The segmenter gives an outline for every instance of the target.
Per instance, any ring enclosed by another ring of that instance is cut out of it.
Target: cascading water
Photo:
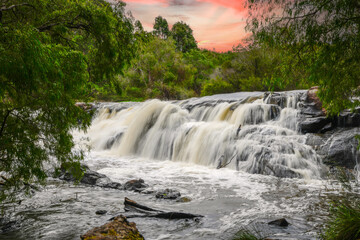
[[[175,102],[164,102],[157,100],[152,100],[126,108],[121,103],[100,108],[89,131],[92,146],[98,150],[108,150],[113,154],[120,156],[135,156],[161,160],[167,160],[199,164],[216,168],[224,167],[254,173],[286,177],[320,178],[323,167],[320,159],[312,148],[305,144],[305,136],[298,133],[297,116],[298,112],[297,107],[298,92],[286,94],[285,102],[279,105],[269,104],[269,97],[265,98],[257,93],[242,94],[238,99],[223,100],[207,99],[202,101],[198,99]]]
[[[324,168],[320,158],[314,150],[322,136],[300,134],[302,124],[298,125],[299,110],[303,101],[297,101],[307,92],[303,91],[295,91],[270,95],[260,92],[227,94],[179,101],[165,102],[153,100],[142,103],[102,103],[97,106],[97,113],[87,133],[81,132],[73,132],[78,147],[92,146],[91,151],[86,154],[84,162],[89,168],[107,176],[113,181],[123,184],[130,180],[142,178],[149,187],[142,193],[71,184],[57,179],[50,178],[47,186],[30,198],[23,199],[23,203],[10,210],[11,219],[15,219],[21,227],[1,233],[0,227],[0,239],[79,239],[79,235],[94,227],[105,224],[111,217],[124,213],[123,199],[127,197],[156,209],[171,211],[180,211],[203,215],[199,221],[172,221],[150,218],[130,218],[137,226],[146,239],[154,240],[163,239],[169,240],[186,239],[192,240],[207,239],[233,239],[234,234],[244,226],[257,227],[269,238],[280,239],[315,239],[326,215],[324,203],[329,190],[325,187],[327,183],[321,176]],[[186,202],[157,199],[154,193],[168,188],[176,190],[192,201]],[[350,139],[349,130],[341,131],[323,145],[318,154],[325,152],[337,156],[337,148],[333,147],[343,136]],[[268,225],[267,222],[284,217],[292,224],[286,228],[279,228]],[[109,212],[104,215],[96,215],[96,210],[105,210]],[[308,140],[313,142],[315,147],[305,144]]]

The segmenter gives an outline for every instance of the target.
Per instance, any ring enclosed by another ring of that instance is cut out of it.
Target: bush
[[[222,78],[218,77],[215,79],[213,79],[211,80],[203,86],[201,93],[202,96],[212,95],[217,94],[226,93],[230,93],[234,91],[233,86],[229,83],[223,80]]]

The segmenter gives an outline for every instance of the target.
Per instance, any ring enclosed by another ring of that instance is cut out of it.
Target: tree
[[[134,24],[135,28],[135,32],[140,33],[144,32],[144,29],[140,21],[138,20],[136,20]]]
[[[188,90],[188,85],[191,81],[194,73],[194,69],[191,65],[186,63],[182,53],[177,51],[174,40],[171,38],[164,40],[153,36],[153,39],[147,43],[144,43],[138,53],[136,58],[133,59],[130,67],[125,72],[124,77],[120,80],[123,86],[124,90],[123,92],[129,97],[138,99],[149,98],[174,99],[181,99],[194,96],[192,89]]]
[[[159,16],[155,18],[155,23],[153,27],[154,31],[153,30],[154,35],[161,38],[162,39],[166,39],[170,36],[170,32],[167,20],[161,16]]]
[[[358,98],[360,91],[360,65],[360,2],[356,0],[296,0],[292,1],[280,0],[248,0],[248,6],[250,10],[250,16],[248,20],[248,27],[254,34],[256,43],[268,45],[277,49],[282,52],[282,62],[272,80],[272,84],[293,84],[290,80],[319,86],[320,90],[318,94],[329,114],[336,114],[346,108],[354,108],[360,105]],[[301,68],[304,74],[296,79],[287,76],[294,76],[293,72]]]
[[[132,54],[133,28],[131,23],[124,13],[124,4],[120,2],[114,5],[101,0],[94,1],[88,0],[71,1],[63,0],[48,1],[44,0],[15,0],[4,2],[0,9],[0,173],[1,177],[0,196],[0,201],[5,199],[21,187],[28,189],[32,182],[43,183],[46,177],[45,170],[45,165],[50,163],[57,167],[61,166],[81,177],[80,165],[79,161],[83,158],[83,151],[74,149],[73,139],[70,132],[74,129],[85,129],[90,123],[90,115],[75,105],[75,100],[86,100],[94,86],[111,82],[115,74],[119,73]]]
[[[195,39],[193,35],[193,31],[190,27],[190,26],[185,23],[181,21],[174,24],[171,30],[171,34],[176,43],[177,50],[184,52],[184,53],[197,48],[197,44]]]

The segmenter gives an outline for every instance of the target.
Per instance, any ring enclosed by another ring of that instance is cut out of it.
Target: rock
[[[272,221],[267,224],[272,225],[274,225],[282,227],[286,227],[290,224],[289,223],[285,218],[280,218],[282,219],[279,219]]]
[[[182,197],[176,200],[178,201],[175,202],[182,202],[183,203],[190,202],[192,199],[188,197]]]
[[[96,227],[83,235],[81,237],[82,240],[117,240],[121,239],[138,240],[143,239],[145,238],[141,235],[136,227],[136,224],[132,222],[128,222],[126,218],[125,217],[120,215],[120,216],[115,217],[114,220],[100,227]]]
[[[276,164],[274,165],[267,165],[265,169],[261,172],[261,174],[272,175],[277,177],[286,178],[300,178],[301,176],[300,174],[295,172],[289,168],[286,167],[282,165]]]
[[[360,108],[355,109],[354,112],[347,110],[342,111],[338,116],[331,117],[327,117],[325,109],[322,108],[322,104],[320,100],[317,95],[318,87],[312,87],[307,91],[305,98],[302,97],[299,105],[301,110],[298,118],[300,129],[302,133],[324,133],[332,130],[338,127],[360,127]]]
[[[112,181],[109,183],[108,183],[101,185],[98,186],[106,188],[117,189],[121,190],[123,189],[121,184],[117,182],[112,182]]]
[[[158,191],[155,196],[157,197],[155,198],[166,199],[172,199],[170,200],[178,199],[181,195],[179,191],[170,189],[166,189],[164,190]]]
[[[339,116],[336,117],[337,122],[337,126],[342,127],[360,127],[360,116],[359,111],[360,109],[358,109],[354,111],[356,112],[351,112],[350,110],[346,110],[340,113]]]
[[[131,180],[125,183],[123,188],[126,190],[134,191],[136,192],[140,192],[146,189],[148,186],[149,185],[145,184],[143,179],[138,179],[140,180]]]
[[[123,132],[121,132],[112,137],[108,140],[107,141],[105,147],[105,149],[111,149],[112,147],[115,143],[120,141],[123,135]]]
[[[0,233],[4,233],[15,229],[19,227],[20,227],[20,222],[19,222],[15,220],[10,220],[9,218],[5,217],[0,217]]]
[[[353,169],[356,165],[356,159],[360,159],[360,153],[356,149],[358,145],[358,141],[355,138],[356,135],[360,135],[360,128],[354,128],[352,129],[340,129],[331,134],[327,139],[325,143],[321,146],[318,152],[322,157],[325,164],[332,166],[340,166]]]
[[[82,163],[81,167],[84,171],[84,175],[80,181],[80,183],[84,184],[106,188],[118,189],[122,189],[122,187],[120,183],[114,182],[112,181],[105,175],[92,170],[86,165]],[[59,178],[62,180],[69,181],[75,181],[74,175],[73,177],[71,173],[69,173],[64,171],[66,170],[62,170],[62,174]]]
[[[81,183],[91,185],[104,185],[111,182],[111,181],[106,175],[98,173],[98,172],[93,171],[89,169],[86,169],[86,173],[85,171],[83,178],[80,181]]]
[[[318,86],[313,86],[315,87],[311,87],[307,92],[307,96],[306,101],[309,102],[314,103],[314,108],[318,110],[323,110],[322,107],[322,103],[317,95],[319,88]]]
[[[315,117],[311,118],[305,118],[302,120],[301,120],[299,125],[302,133],[319,133],[327,124],[331,123],[331,120],[329,118],[325,117]]]
[[[282,108],[283,108],[287,106],[287,96],[284,94],[279,93],[275,92],[270,94],[270,92],[268,92],[264,94],[264,99],[268,100],[267,101],[267,104],[273,104],[278,106]]]
[[[100,210],[96,211],[96,214],[99,215],[103,215],[107,213],[107,211],[105,210]]]

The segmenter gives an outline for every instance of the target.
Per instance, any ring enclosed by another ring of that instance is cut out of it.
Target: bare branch
[[[7,110],[7,112],[2,123],[2,125],[0,131],[0,138],[2,136],[5,125],[8,117],[13,110],[14,109],[10,110]]]
[[[36,8],[32,5],[27,3],[21,3],[23,4],[12,5],[8,7],[4,7],[0,8],[0,12],[5,11],[11,10],[18,7],[22,6],[26,6],[31,7],[35,9]]]

